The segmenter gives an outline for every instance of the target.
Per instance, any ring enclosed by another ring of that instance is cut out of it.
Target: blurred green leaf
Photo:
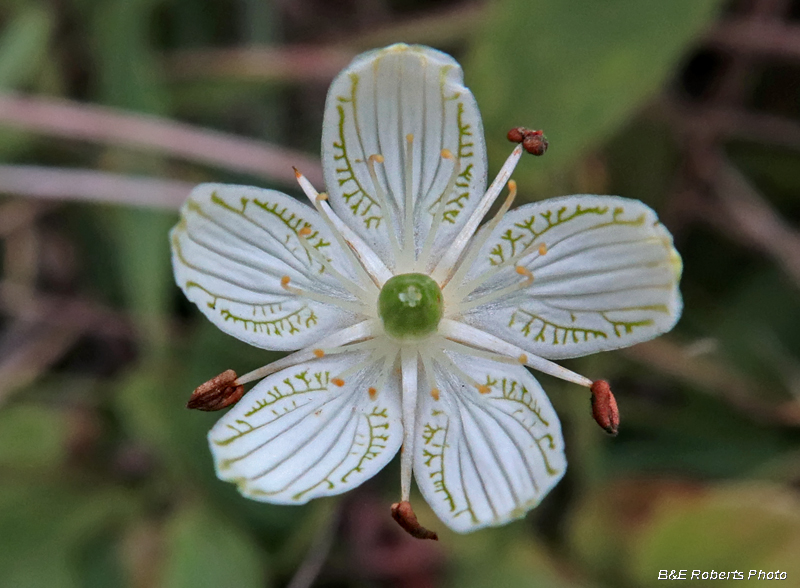
[[[707,26],[721,0],[674,0],[670,2],[642,2],[638,0],[611,0],[604,2],[590,2],[534,0],[502,0],[491,4],[490,18],[472,49],[465,69],[481,109],[487,134],[487,146],[496,166],[510,149],[505,137],[508,129],[520,125],[543,129],[550,140],[550,149],[540,161],[519,167],[515,175],[523,187],[541,176],[540,172],[560,169],[591,146],[609,137],[647,97],[659,89],[691,41]]]
[[[746,579],[750,569],[786,572],[789,579],[800,578],[800,503],[796,493],[777,486],[742,485],[718,488],[701,498],[688,497],[662,501],[638,541],[632,547],[631,574],[637,586],[659,586],[664,583],[657,580],[658,570],[666,568],[708,571],[744,571]],[[713,583],[722,586],[738,586],[740,582],[730,579]],[[701,579],[684,582],[686,586],[704,586],[709,583]]]
[[[110,0],[93,4],[94,11],[91,16],[91,39],[94,51],[94,57],[98,62],[99,93],[105,103],[115,106],[153,113],[164,114],[166,110],[167,96],[158,77],[159,66],[151,40],[153,22],[151,18],[160,0]]]
[[[575,579],[575,572],[567,573],[542,545],[532,538],[522,523],[514,523],[510,526],[500,529],[486,529],[470,535],[455,535],[447,531],[440,533],[440,540],[447,546],[454,564],[449,585],[460,588],[531,588],[578,588],[592,585]]]
[[[66,447],[69,435],[69,424],[65,414],[58,409],[30,404],[19,404],[5,407],[0,411],[0,467],[27,469],[43,468],[52,468],[61,464],[66,456]]]
[[[267,584],[264,554],[247,534],[216,514],[198,505],[188,505],[176,514],[168,524],[166,531],[166,546],[167,552],[161,584],[162,588],[218,588],[224,586],[234,586],[238,588],[264,588]]]
[[[234,485],[217,480],[207,440],[207,433],[221,414],[186,409],[186,402],[195,387],[229,368],[235,368],[239,374],[273,361],[277,354],[251,347],[223,333],[204,319],[194,333],[188,348],[179,353],[173,350],[158,360],[145,362],[123,379],[117,392],[117,412],[128,435],[145,443],[156,453],[163,466],[162,474],[175,491],[188,490],[206,495],[217,504],[225,504],[230,513],[270,536],[270,540],[276,541],[296,525],[298,518],[306,514],[303,507],[264,504],[241,497]]]
[[[99,96],[103,103],[142,112],[167,114],[168,96],[158,75],[158,63],[151,40],[154,13],[159,0],[110,0],[94,5],[91,17],[91,40],[98,65]],[[163,318],[169,308],[172,292],[172,281],[167,232],[175,221],[174,216],[147,210],[113,209],[108,214],[107,221],[117,246],[118,264],[128,304],[138,318],[137,324],[147,344],[146,352],[160,354],[166,344],[166,331]],[[132,155],[124,151],[111,150],[106,155],[105,163],[119,170],[154,173],[160,168],[159,159]]]
[[[639,120],[627,126],[611,140],[603,154],[607,164],[610,188],[605,190],[624,197],[635,198],[643,201],[658,210],[674,187],[673,178],[679,164],[679,153],[674,144],[671,130],[665,125]]]
[[[800,547],[800,502],[794,493],[778,485],[758,484],[732,484],[711,486],[665,479],[626,479],[594,490],[582,499],[572,514],[568,536],[574,551],[588,572],[614,585],[659,586],[658,573],[661,569],[678,570],[728,571],[758,569],[787,571],[789,579],[800,574],[796,553]],[[734,581],[716,581],[714,585],[739,585]],[[682,582],[690,586],[703,586],[706,582]]]
[[[4,480],[0,488],[0,586],[19,588],[74,588],[82,585],[82,565],[86,559],[85,549],[99,536],[121,522],[133,510],[127,494],[118,491],[39,484],[31,485]]]
[[[21,8],[17,14],[7,22],[0,38],[0,89],[5,90],[22,86],[33,78],[39,70],[46,55],[50,36],[53,26],[53,18],[52,13],[41,6],[34,4]]]
[[[177,365],[153,361],[142,364],[123,379],[117,393],[117,410],[126,431],[131,437],[142,441],[155,451],[173,482],[179,480],[196,482],[201,479],[213,480],[213,466],[207,446],[206,433],[218,416],[208,413],[187,410],[185,404],[193,388],[188,386],[183,379],[183,370]]]
[[[116,246],[115,251],[118,257],[118,268],[129,307],[136,316],[138,329],[151,345],[150,351],[160,355],[167,338],[167,327],[165,318],[171,305],[174,283],[171,269],[168,233],[175,221],[174,215],[155,211],[136,209],[112,209],[106,219]]]

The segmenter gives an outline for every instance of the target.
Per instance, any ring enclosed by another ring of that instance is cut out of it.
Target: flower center
[[[385,283],[380,292],[378,299],[378,313],[383,323],[385,332],[392,338],[400,340],[412,340],[421,339],[435,332],[443,315],[444,306],[441,289],[433,279],[426,275],[418,273],[408,273],[394,276]]]

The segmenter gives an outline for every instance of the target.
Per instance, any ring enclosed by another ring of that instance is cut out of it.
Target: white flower
[[[589,388],[593,381],[548,361],[633,345],[671,329],[680,314],[680,258],[654,212],[640,202],[611,196],[575,195],[509,209],[516,187],[508,180],[523,151],[518,144],[487,191],[487,166],[480,114],[456,60],[428,47],[395,45],[359,56],[332,82],[324,115],[322,157],[328,194],[319,194],[299,172],[298,179],[314,208],[276,191],[234,185],[202,184],[192,192],[171,235],[175,277],[188,298],[223,331],[260,348],[296,352],[237,380],[237,385],[263,378],[208,433],[219,478],[236,483],[243,495],[264,502],[295,504],[352,489],[384,468],[401,446],[401,499],[409,500],[412,470],[420,490],[442,521],[459,533],[508,522],[534,508],[566,472],[560,422],[543,390],[526,366]],[[482,219],[507,182],[511,191],[499,213],[478,231]]]

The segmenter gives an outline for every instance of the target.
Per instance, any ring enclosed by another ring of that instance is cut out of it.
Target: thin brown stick
[[[738,108],[695,106],[672,100],[662,100],[651,112],[655,117],[664,118],[676,127],[680,134],[690,129],[695,145],[698,134],[708,134],[713,137],[717,136],[728,139],[740,139],[765,144],[800,149],[800,124],[790,119],[769,114],[757,113]]]
[[[18,323],[19,328],[10,328],[5,331],[1,347],[9,350],[0,354],[0,405],[7,401],[12,392],[33,382],[74,345],[80,335],[80,331],[42,324],[33,326]]]
[[[800,233],[786,222],[742,173],[737,170],[722,154],[714,150],[692,152],[692,166],[694,172],[712,192],[714,206],[724,217],[731,230],[728,234],[771,257],[800,288]],[[700,219],[713,224],[720,220],[703,214]]]
[[[487,2],[472,2],[467,4],[458,4],[451,8],[437,10],[421,16],[378,28],[358,35],[348,41],[347,45],[362,50],[378,47],[400,40],[410,43],[424,44],[440,47],[469,39],[487,18]]]
[[[796,401],[789,401],[784,404],[774,404],[761,400],[769,394],[762,386],[739,373],[734,367],[722,364],[710,358],[694,356],[686,351],[679,345],[662,336],[655,340],[639,344],[622,351],[624,355],[633,360],[668,375],[715,396],[757,421],[783,424],[793,426],[800,426],[800,404]]]
[[[0,124],[35,133],[121,146],[138,148],[208,164],[235,171],[246,172],[273,182],[293,186],[297,184],[292,166],[299,168],[314,183],[322,185],[322,174],[319,160],[302,153],[255,140],[175,122],[167,119],[58,99],[6,94],[0,94]]]
[[[794,25],[788,25],[778,22],[748,19],[721,21],[709,34],[705,41],[710,47],[719,49],[736,54],[746,54],[752,56],[796,59],[800,58],[800,26]]]
[[[406,42],[428,44],[440,47],[469,38],[485,18],[486,8],[484,4],[475,3],[442,10],[437,10],[421,16],[386,25],[349,37],[346,42],[326,45],[289,45],[281,47],[264,46],[227,49],[213,49],[183,50],[166,56],[164,64],[170,80],[209,78],[240,79],[274,83],[329,82],[362,50],[383,46],[401,39]]]
[[[53,204],[35,202],[23,200],[12,200],[0,204],[0,239],[4,238],[12,234],[16,231],[35,222],[38,217],[53,209]],[[4,166],[0,165],[0,193],[2,193],[3,177],[3,173]]]
[[[6,281],[0,281],[0,309],[20,320],[32,323],[46,323],[54,327],[74,331],[90,332],[109,337],[129,338],[134,336],[134,330],[130,321],[123,314],[90,302],[71,297],[46,294]]]
[[[342,506],[341,500],[335,505],[327,520],[323,522],[314,538],[304,559],[286,588],[310,588],[318,576],[334,544],[341,516]]]
[[[194,186],[189,183],[173,180],[128,176],[91,170],[15,165],[0,165],[0,193],[31,198],[54,200],[74,200],[159,208],[174,210],[178,209]]]
[[[177,81],[188,79],[208,78],[239,79],[264,82],[287,83],[329,82],[340,71],[345,67],[356,54],[355,50],[337,47],[323,46],[296,45],[283,47],[246,47],[223,49],[204,49],[182,50],[169,55],[163,61],[170,80]]]

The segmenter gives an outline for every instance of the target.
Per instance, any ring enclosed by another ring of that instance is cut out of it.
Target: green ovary
[[[386,332],[390,337],[400,340],[415,340],[423,338],[435,332],[443,314],[443,299],[441,290],[436,282],[427,275],[415,273],[396,275],[385,283],[378,297],[378,311]]]

